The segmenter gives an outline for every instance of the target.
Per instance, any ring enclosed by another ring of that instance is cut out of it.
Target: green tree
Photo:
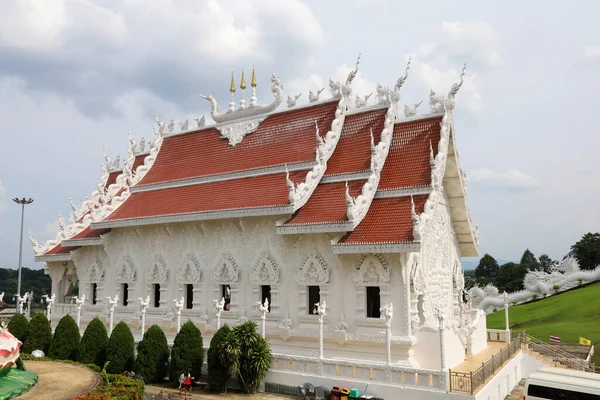
[[[135,372],[143,377],[145,383],[154,383],[162,381],[167,374],[168,368],[169,348],[165,334],[158,325],[152,325],[145,333],[142,340],[137,347],[138,353],[134,368]]]
[[[586,270],[592,270],[599,266],[600,266],[600,233],[590,233],[585,234],[578,242],[571,246],[579,263],[581,269]]]
[[[59,322],[55,330],[53,338],[49,348],[48,355],[51,358],[59,360],[76,360],[80,339],[80,333],[76,323],[70,315],[65,315]]]
[[[539,258],[539,263],[541,270],[547,273],[549,273],[553,264],[553,260],[546,254],[542,254]]]
[[[213,336],[211,340],[209,349],[207,353],[208,375],[208,380],[211,390],[218,392],[224,392],[226,388],[226,384],[230,377],[229,370],[229,366],[225,363],[222,362],[220,355],[220,350],[224,342],[229,336],[231,332],[231,328],[225,323]]]
[[[498,275],[496,279],[496,286],[501,293],[505,291],[509,293],[521,290],[523,289],[523,280],[528,270],[524,265],[511,262],[504,264],[500,267]]]
[[[102,368],[103,368],[106,358],[106,353],[108,342],[108,336],[107,331],[102,321],[98,318],[94,318],[87,326],[81,341],[77,358],[80,363],[87,364],[94,364]]]
[[[176,382],[181,373],[191,372],[192,376],[199,378],[201,374],[202,365],[204,360],[203,339],[200,331],[192,321],[187,321],[181,328],[175,337],[173,346],[171,352],[171,359],[169,371],[169,379]]]
[[[24,343],[27,337],[28,325],[29,324],[26,317],[23,314],[17,313],[10,318],[7,328],[9,332],[19,340]]]
[[[480,278],[490,279],[488,280],[494,281],[498,273],[499,266],[496,260],[490,255],[486,253],[480,260],[478,265],[475,270],[475,277],[479,279]]]
[[[229,373],[232,375],[237,375],[239,382],[245,393],[255,393],[268,371],[271,361],[271,352],[269,342],[256,332],[257,324],[253,321],[249,321],[235,327],[231,333],[225,338],[220,347],[221,362],[229,366]]]
[[[48,354],[49,347],[52,341],[52,330],[49,321],[43,313],[37,313],[32,316],[28,326],[27,336],[23,348],[24,353],[30,353],[35,350],[41,350],[46,354]]]
[[[521,258],[520,264],[524,266],[528,269],[531,270],[536,270],[540,269],[540,265],[538,261],[532,252],[528,249],[526,249]]]
[[[110,374],[120,374],[125,371],[129,371],[133,369],[134,361],[134,338],[129,327],[125,322],[121,321],[114,328],[110,336],[107,347],[107,355],[106,359],[109,363],[105,371]]]

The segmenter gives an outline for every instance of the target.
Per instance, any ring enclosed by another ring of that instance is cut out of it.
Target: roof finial
[[[244,69],[242,68],[241,82],[240,87],[242,90],[246,89],[245,77],[244,73]]]
[[[466,71],[466,63],[465,61],[462,71],[459,82],[452,85],[452,86],[449,93],[449,97],[455,97],[464,82],[464,78]]]
[[[244,96],[246,86],[245,79],[244,69],[242,67],[241,84],[240,82],[241,94],[240,105],[239,109],[241,110],[245,110],[246,109],[246,105],[245,94]]]
[[[397,91],[399,91],[405,82],[408,76],[408,70],[409,72],[412,57],[409,57],[409,58],[405,71],[405,75],[399,78],[394,88]]]
[[[251,81],[252,93],[252,95],[250,99],[250,106],[251,108],[256,106],[257,105],[256,88],[257,85],[255,71],[255,67],[253,66]]]
[[[256,87],[257,86],[256,79],[255,70],[255,66],[253,66],[251,81],[251,85],[252,87]]]
[[[234,76],[234,72],[232,70],[231,77],[230,92],[233,93],[234,93],[236,89],[235,84]]]
[[[228,112],[232,112],[235,111],[235,99],[234,94],[236,89],[235,84],[234,76],[234,72],[232,70],[231,77],[230,91],[231,93],[231,100],[230,100]]]

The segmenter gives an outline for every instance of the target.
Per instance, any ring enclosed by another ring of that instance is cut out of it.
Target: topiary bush
[[[224,341],[228,338],[231,333],[231,328],[225,323],[214,335],[211,340],[209,349],[207,353],[208,375],[208,381],[211,391],[224,392],[226,388],[226,383],[230,377],[228,364],[222,363],[219,352]]]
[[[35,313],[32,317],[28,325],[27,336],[22,349],[24,353],[30,353],[35,350],[41,350],[48,355],[49,347],[52,341],[52,330],[49,321],[43,313]]]
[[[143,377],[145,383],[153,383],[162,381],[167,374],[169,356],[170,352],[165,334],[158,325],[152,325],[145,333],[142,340],[137,347],[138,352],[135,364],[134,371]]]
[[[102,321],[98,318],[94,318],[88,325],[81,340],[77,359],[80,362],[86,364],[94,364],[102,368],[106,359],[106,351],[108,343],[108,336],[107,331]]]
[[[200,378],[202,366],[204,360],[203,339],[200,331],[192,321],[187,321],[181,328],[175,337],[173,346],[171,352],[171,358],[169,370],[169,379],[174,382],[178,381],[179,376],[183,373],[191,372],[191,375],[197,379]]]
[[[7,328],[11,334],[24,343],[26,339],[28,328],[28,321],[26,317],[22,314],[17,313],[10,318]]]
[[[232,375],[237,375],[239,382],[245,393],[255,393],[258,389],[260,384],[266,375],[271,363],[271,352],[269,342],[256,332],[257,324],[253,321],[249,321],[235,327],[231,333],[227,335],[221,344],[219,351],[222,363],[229,366],[229,373]]]
[[[74,319],[69,315],[65,315],[59,322],[55,330],[53,338],[49,348],[48,355],[51,358],[61,360],[76,360],[80,339],[79,329]]]
[[[134,363],[134,338],[129,327],[125,322],[121,321],[114,328],[110,336],[107,347],[107,352],[106,361],[109,362],[106,368],[106,372],[110,374],[119,374],[127,370],[132,370]]]

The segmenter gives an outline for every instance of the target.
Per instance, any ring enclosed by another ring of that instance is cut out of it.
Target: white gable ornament
[[[116,268],[115,274],[117,282],[123,283],[127,283],[134,282],[136,278],[136,269],[132,259],[130,256],[126,255],[123,258],[120,264]]]
[[[280,269],[273,257],[268,254],[261,257],[250,269],[250,281],[255,284],[274,284],[279,282]]]
[[[98,257],[95,262],[92,263],[90,268],[86,277],[88,283],[101,283],[104,279],[105,271],[101,261]]]
[[[330,270],[322,257],[317,254],[310,254],[296,270],[296,280],[298,284],[305,285],[318,285],[327,284],[329,281]]]
[[[161,255],[156,255],[151,259],[149,267],[147,268],[145,277],[147,283],[162,283],[167,281],[168,273],[168,268],[166,263],[164,259]]]
[[[215,266],[212,271],[213,279],[218,282],[229,283],[238,281],[239,273],[239,269],[233,257],[229,254],[224,254],[220,260]]]
[[[390,284],[390,269],[385,259],[381,255],[375,254],[370,254],[363,257],[358,265],[353,269],[353,279],[356,284],[363,284],[368,285],[372,284],[376,285],[381,284]]]
[[[183,263],[181,263],[177,271],[176,276],[177,282],[182,284],[189,283],[196,283],[200,281],[201,273],[200,263],[194,254],[188,254],[185,259]]]

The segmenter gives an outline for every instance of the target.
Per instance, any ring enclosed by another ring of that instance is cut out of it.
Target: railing
[[[283,354],[273,354],[270,371],[275,372],[293,372],[328,377],[335,379],[359,380],[392,384],[414,386],[424,388],[433,388],[447,390],[447,384],[446,373],[439,370],[421,369],[393,365],[389,366],[383,363],[371,362],[358,362],[354,360],[332,359],[319,359],[314,357],[300,356],[294,356]]]
[[[492,355],[491,359],[484,363],[475,371],[467,372],[463,372],[449,371],[449,388],[450,392],[456,392],[472,394],[490,378],[509,360],[521,349],[522,337],[517,335],[509,345],[496,354]]]
[[[547,361],[554,364],[557,367],[564,367],[576,370],[591,372],[596,372],[593,364],[561,349],[556,346],[542,341],[523,332],[518,332],[518,335],[522,338],[522,342],[526,349],[532,352],[536,352]]]

